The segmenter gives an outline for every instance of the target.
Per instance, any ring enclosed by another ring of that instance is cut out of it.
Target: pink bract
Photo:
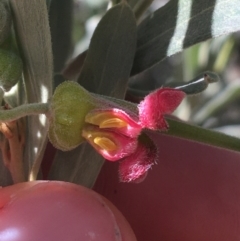
[[[140,182],[144,180],[146,176],[148,171],[152,166],[156,160],[157,152],[156,148],[153,147],[155,146],[149,147],[149,148],[141,143],[139,143],[137,148],[135,152],[131,155],[125,158],[124,159],[124,160],[120,162],[119,167],[119,175],[120,181],[125,182]]]
[[[140,123],[143,128],[153,129],[156,130],[156,129],[165,130],[168,128],[168,125],[164,118],[165,113],[166,114],[171,114],[179,105],[185,96],[185,93],[179,90],[167,88],[163,88],[155,91],[146,96],[143,101],[142,100],[138,106]]]

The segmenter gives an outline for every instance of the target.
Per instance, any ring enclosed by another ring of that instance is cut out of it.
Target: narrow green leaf
[[[48,12],[45,0],[10,0],[9,2],[12,9],[14,20],[14,25],[18,41],[19,48],[24,65],[24,80],[27,93],[27,103],[36,103],[47,102],[52,95],[52,83],[53,63],[50,32],[48,20]],[[24,159],[26,164],[25,166],[28,171],[29,168],[29,179],[35,179],[38,172],[45,149],[47,138],[48,125],[45,116],[34,116],[28,118],[27,125],[26,142]]]
[[[172,118],[167,118],[167,120],[169,124],[169,130],[163,134],[174,136],[205,144],[211,145],[217,147],[231,150],[235,151],[240,152],[240,139],[235,137],[230,136],[222,133],[203,128],[179,121],[171,119]]]
[[[105,95],[111,95],[116,97],[123,98],[125,94],[126,86],[131,68],[136,46],[136,23],[132,12],[130,8],[125,2],[110,9],[102,19],[98,25],[93,35],[87,55],[82,69],[78,81],[85,88],[92,92]]]
[[[110,9],[102,19],[98,25],[93,35],[87,55],[81,71],[80,76],[78,81],[89,91],[118,98],[122,98],[124,97],[131,69],[135,51],[136,41],[136,23],[134,15],[130,7],[124,2]],[[98,155],[86,142],[74,150],[66,153],[58,151],[54,159],[53,165],[48,179],[62,180],[74,182],[88,187],[92,187],[103,164],[103,158]]]
[[[49,5],[49,22],[51,33],[52,44],[52,48],[54,63],[54,85],[53,83],[54,88],[66,79],[65,79],[59,74],[63,69],[68,59],[73,47],[72,39],[72,35],[73,29],[72,30],[73,22],[73,0],[50,0],[52,1],[47,1]],[[67,78],[67,80],[72,80],[72,78]]]
[[[165,58],[183,50],[183,49],[205,40],[234,32],[240,30],[240,4],[239,0],[203,0],[199,1],[187,0],[172,0],[164,6],[156,11],[147,18],[139,25],[138,30],[137,51],[135,57],[132,72],[132,76],[147,69],[161,61]]]
[[[178,89],[184,92],[188,95],[192,95],[200,93],[205,90],[206,90],[209,84],[214,83],[219,81],[219,79],[218,75],[212,72],[207,71],[203,73],[202,73],[193,79],[187,82],[181,81],[183,82],[174,82],[168,83],[163,85],[163,87]],[[144,90],[132,88],[128,88],[128,89],[127,93],[134,97],[135,98],[141,99],[150,93],[153,90]]]

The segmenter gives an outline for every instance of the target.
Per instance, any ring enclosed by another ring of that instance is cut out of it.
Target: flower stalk
[[[36,115],[43,114],[48,115],[49,113],[49,104],[47,103],[34,103],[32,104],[27,104],[23,105],[10,109],[4,109],[0,110],[0,122],[9,122],[14,121],[23,117],[31,115]]]

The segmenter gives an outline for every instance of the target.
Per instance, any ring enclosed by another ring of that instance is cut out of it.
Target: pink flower
[[[116,128],[103,128],[92,125],[86,125],[86,126],[83,130],[82,134],[97,151],[106,159],[110,161],[116,161],[129,155],[129,154],[134,152],[137,148],[137,138],[132,138],[126,135],[123,135],[120,130],[120,132],[115,131]]]
[[[142,102],[137,106],[136,111],[132,108],[123,107],[118,105],[118,103],[107,100],[106,103],[100,101],[101,103],[100,107],[92,110],[85,116],[85,125],[82,132],[83,137],[94,147],[96,151],[102,155],[106,159],[110,161],[120,161],[119,172],[120,180],[124,182],[141,182],[146,176],[148,171],[156,161],[158,153],[158,148],[150,138],[144,131],[145,129],[158,130],[168,130],[168,125],[164,117],[165,114],[170,114],[178,107],[185,95],[183,91],[169,88],[161,88],[146,96]]]

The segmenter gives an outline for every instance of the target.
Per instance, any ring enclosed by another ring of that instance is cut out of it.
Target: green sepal
[[[61,150],[66,151],[73,149],[79,145],[85,140],[82,136],[82,130],[85,123],[85,117],[87,113],[95,107],[94,99],[91,94],[78,84],[72,81],[66,81],[59,85],[56,89],[51,102],[51,116],[49,116],[50,125],[49,130],[49,139],[53,145],[57,148]]]

